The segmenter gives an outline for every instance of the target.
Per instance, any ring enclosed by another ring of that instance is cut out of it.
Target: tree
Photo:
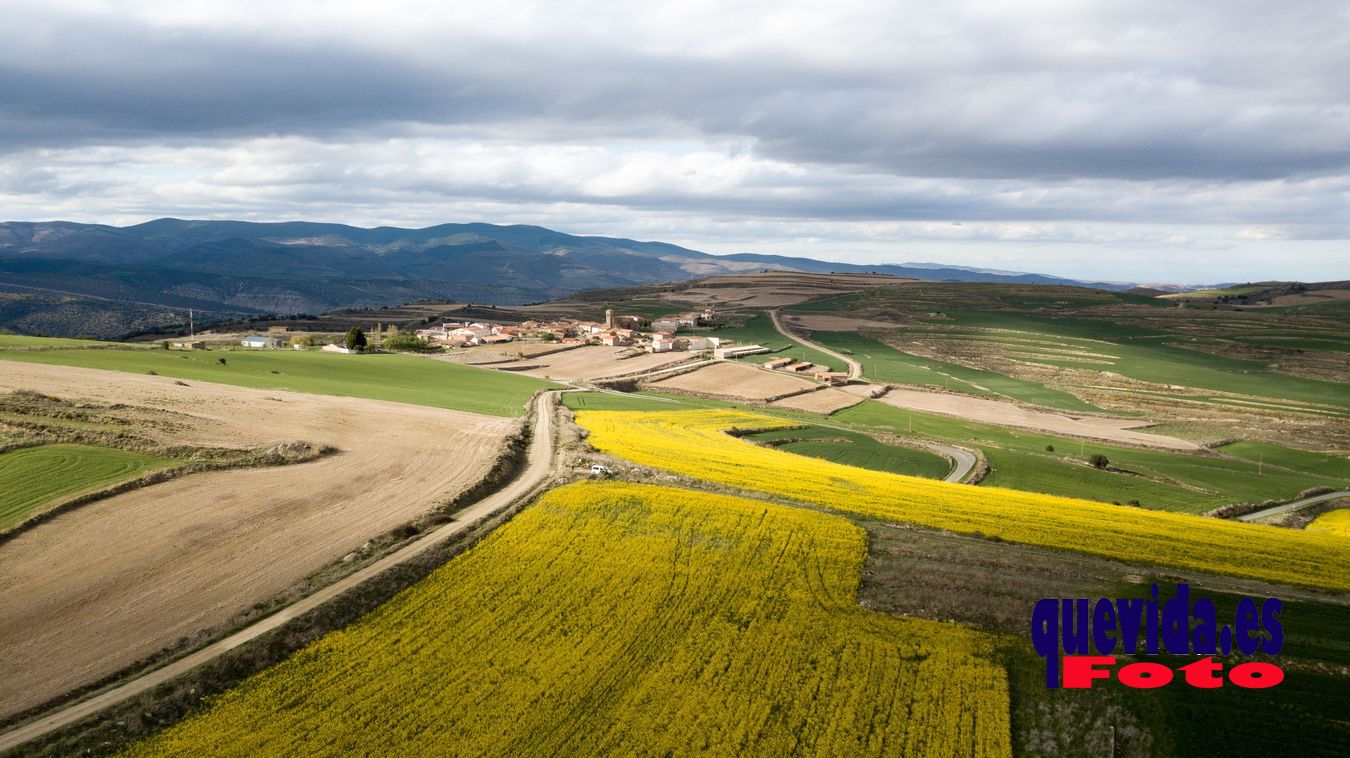
[[[427,352],[430,348],[428,341],[424,339],[411,334],[396,334],[386,338],[383,343],[383,348],[392,351]]]
[[[555,339],[555,335],[550,332],[541,332],[540,337],[541,341],[546,342],[553,342]]]
[[[368,344],[366,336],[359,327],[354,326],[347,333],[345,339],[345,346],[350,350],[364,350]]]
[[[1101,469],[1105,469],[1109,464],[1109,460],[1104,454],[1097,453],[1090,455],[1089,462],[1094,468]]]

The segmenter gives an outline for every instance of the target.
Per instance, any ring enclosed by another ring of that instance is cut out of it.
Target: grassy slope
[[[143,473],[170,464],[172,460],[117,449],[80,445],[51,445],[16,450],[0,455],[0,531],[23,521],[59,499],[134,478]]]
[[[20,349],[54,347],[80,347],[101,344],[96,342],[87,340],[64,338],[50,338],[8,334],[0,334],[0,350],[7,349]]]
[[[0,352],[0,359],[142,373],[153,371],[163,376],[268,389],[286,389],[310,393],[386,400],[502,416],[522,416],[525,404],[535,391],[557,385],[530,377],[405,355],[346,355],[307,351],[174,351],[119,348]]]
[[[747,439],[760,443],[771,440],[789,439],[797,441],[775,446],[779,450],[873,470],[939,479],[945,476],[951,467],[945,459],[935,454],[901,446],[885,444],[864,434],[817,426],[798,429],[771,430],[748,435]]]
[[[878,381],[904,384],[942,386],[982,397],[1007,398],[1052,408],[1073,411],[1098,412],[1102,410],[1066,392],[1049,388],[1041,384],[947,362],[930,359],[905,353],[881,342],[857,334],[838,332],[815,332],[811,338],[828,347],[851,355],[862,364],[864,377]]]

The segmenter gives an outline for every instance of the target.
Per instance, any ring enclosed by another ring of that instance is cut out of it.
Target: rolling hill
[[[180,312],[193,307],[203,321],[267,314],[316,313],[338,309],[377,307],[420,300],[441,300],[508,305],[560,298],[582,290],[623,287],[764,270],[885,274],[940,281],[991,281],[1042,284],[1084,284],[1050,276],[920,264],[910,265],[860,265],[774,255],[713,255],[665,243],[566,234],[535,226],[501,226],[483,223],[445,224],[421,229],[371,228],[312,222],[264,223],[163,219],[126,227],[59,222],[0,222],[0,288],[7,291],[0,327],[30,333],[114,337],[186,316]],[[71,318],[50,315],[53,296],[62,299]],[[1095,283],[1104,289],[1123,289],[1132,285]]]

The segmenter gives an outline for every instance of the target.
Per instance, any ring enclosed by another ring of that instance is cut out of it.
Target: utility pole
[[[1262,451],[1259,455],[1258,468],[1258,476],[1263,476],[1263,457],[1264,455]]]
[[[191,307],[189,310],[190,334],[190,338],[195,337],[195,329],[193,317],[193,310]]]

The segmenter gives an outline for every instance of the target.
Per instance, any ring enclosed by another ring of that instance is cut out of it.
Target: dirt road
[[[0,376],[0,390],[31,389],[65,399],[131,404],[163,415],[167,427],[146,426],[143,432],[190,444],[253,448],[300,440],[336,447],[338,454],[305,464],[197,474],[95,501],[0,544],[0,715],[14,714],[115,672],[184,638],[225,622],[243,610],[286,589],[377,536],[417,518],[482,479],[516,422],[502,418],[366,399],[332,397],[195,382],[183,386],[166,377],[7,362]]]
[[[541,394],[536,403],[536,417],[525,469],[507,486],[459,512],[454,521],[431,532],[419,540],[355,573],[293,604],[198,651],[138,678],[27,723],[0,735],[0,753],[69,725],[128,698],[145,692],[264,634],[314,609],[393,567],[412,559],[434,546],[451,538],[529,494],[551,475],[554,445],[551,407],[557,392]]]
[[[783,326],[778,309],[772,309],[767,312],[775,328],[786,337],[803,345],[814,349],[836,358],[846,364],[848,371],[848,379],[853,380],[860,379],[862,375],[862,368],[859,362],[851,358],[819,344],[793,334]]]

